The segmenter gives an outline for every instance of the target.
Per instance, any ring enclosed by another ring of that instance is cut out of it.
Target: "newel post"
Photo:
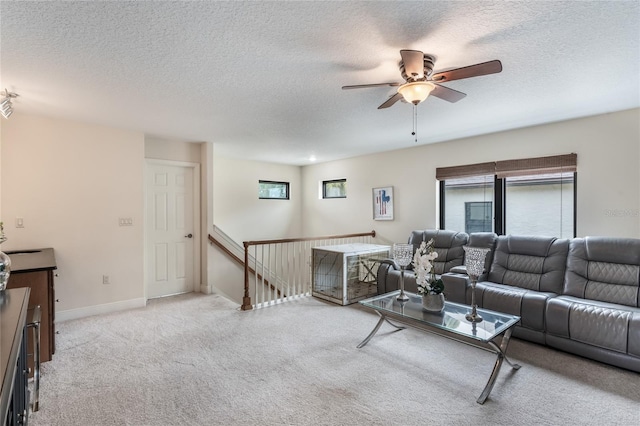
[[[240,310],[252,310],[251,298],[249,294],[249,268],[248,264],[249,258],[248,254],[249,246],[248,242],[245,241],[243,244],[244,246],[244,290],[243,303]]]

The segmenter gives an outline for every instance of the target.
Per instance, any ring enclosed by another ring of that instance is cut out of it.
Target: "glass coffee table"
[[[435,313],[424,310],[422,306],[422,297],[413,293],[405,292],[409,298],[405,303],[397,300],[399,290],[360,301],[361,305],[373,309],[381,317],[371,332],[357,347],[361,348],[366,345],[377,332],[385,321],[399,330],[406,328],[388,321],[391,319],[422,330],[433,333],[496,353],[497,357],[492,372],[484,389],[477,400],[478,404],[483,404],[488,397],[494,385],[504,359],[515,371],[521,366],[513,363],[505,356],[513,328],[519,321],[521,317],[480,308],[476,309],[484,321],[472,323],[465,319],[465,315],[471,312],[471,306],[446,301],[442,312]]]

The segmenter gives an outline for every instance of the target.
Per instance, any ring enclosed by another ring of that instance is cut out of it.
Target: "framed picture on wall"
[[[373,188],[372,194],[373,202],[373,220],[393,220],[394,216],[393,205],[393,186],[389,186],[387,187]]]

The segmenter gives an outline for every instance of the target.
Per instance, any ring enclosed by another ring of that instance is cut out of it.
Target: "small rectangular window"
[[[283,182],[269,181],[259,180],[259,199],[282,199],[289,200],[289,182]]]
[[[346,179],[337,179],[333,180],[323,181],[322,185],[323,191],[323,198],[327,199],[330,198],[346,198]]]

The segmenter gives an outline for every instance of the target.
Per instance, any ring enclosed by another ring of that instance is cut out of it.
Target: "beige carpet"
[[[475,402],[493,368],[494,354],[413,329],[392,333],[393,328],[386,324],[364,349],[355,348],[377,322],[377,315],[357,306],[343,307],[309,298],[250,312],[239,312],[236,305],[217,295],[192,294],[152,301],[146,308],[66,322],[58,325],[57,351],[52,362],[43,363],[40,410],[30,417],[32,426],[53,425],[484,425],[640,425],[640,375],[515,339],[511,343],[508,354],[523,367],[516,373],[505,363],[490,398],[482,406]]]

